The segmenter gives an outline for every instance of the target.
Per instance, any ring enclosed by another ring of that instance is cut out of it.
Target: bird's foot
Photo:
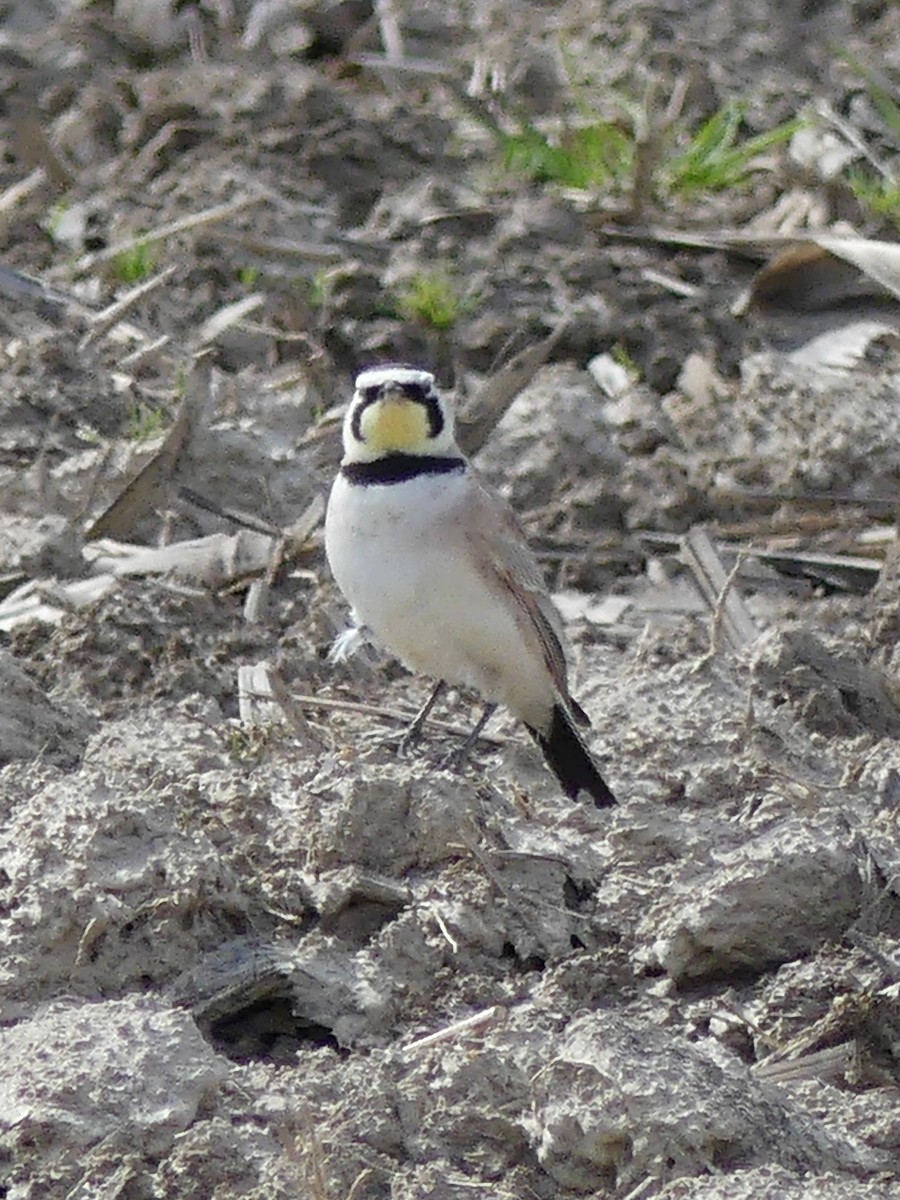
[[[419,747],[423,739],[423,730],[421,725],[417,726],[414,721],[407,729],[404,734],[396,744],[396,751],[398,758],[404,759],[413,756]]]
[[[440,766],[455,773],[461,773],[468,762],[480,736],[497,706],[496,703],[487,703],[484,707],[482,714],[475,726],[463,741],[460,746],[451,751],[441,759]]]
[[[447,687],[443,681],[438,681],[430,695],[412,721],[399,743],[397,749],[398,757],[403,758],[409,757],[417,748],[422,739],[425,723],[435,705]]]

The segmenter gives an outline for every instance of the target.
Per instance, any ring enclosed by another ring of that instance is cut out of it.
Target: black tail
[[[527,727],[544,754],[546,762],[561,784],[564,791],[569,798],[575,800],[582,789],[589,792],[598,808],[617,805],[616,798],[600,774],[590,754],[575,729],[569,716],[559,703],[554,706],[549,732],[545,734],[531,727]]]

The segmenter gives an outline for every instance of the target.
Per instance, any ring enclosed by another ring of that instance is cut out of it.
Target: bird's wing
[[[484,571],[497,579],[501,589],[511,597],[526,627],[534,634],[556,689],[564,700],[572,703],[574,717],[580,724],[584,714],[569,696],[565,647],[566,641],[561,619],[548,593],[539,563],[529,547],[523,530],[510,505],[473,472],[472,477],[475,487],[472,492],[468,526],[470,539]]]

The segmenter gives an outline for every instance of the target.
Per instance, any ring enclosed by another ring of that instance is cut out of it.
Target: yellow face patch
[[[413,452],[425,449],[429,439],[428,413],[422,404],[400,398],[386,398],[368,406],[362,414],[361,429],[367,448],[378,454],[397,452]]]

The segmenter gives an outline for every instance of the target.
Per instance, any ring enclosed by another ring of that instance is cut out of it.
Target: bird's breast
[[[359,617],[368,624],[373,606],[380,610],[387,604],[404,606],[409,595],[432,577],[437,569],[443,574],[453,571],[454,548],[459,548],[465,534],[461,527],[466,487],[462,477],[427,477],[393,485],[355,485],[339,476],[333,487],[326,520],[326,551],[336,580]]]
[[[497,604],[490,581],[482,574],[473,555],[466,523],[466,484],[463,478],[424,479],[380,488],[354,486],[339,478],[332,493],[326,525],[326,545],[331,568],[357,619],[370,628],[378,641],[413,669],[458,683],[474,681],[471,663],[496,642]]]

